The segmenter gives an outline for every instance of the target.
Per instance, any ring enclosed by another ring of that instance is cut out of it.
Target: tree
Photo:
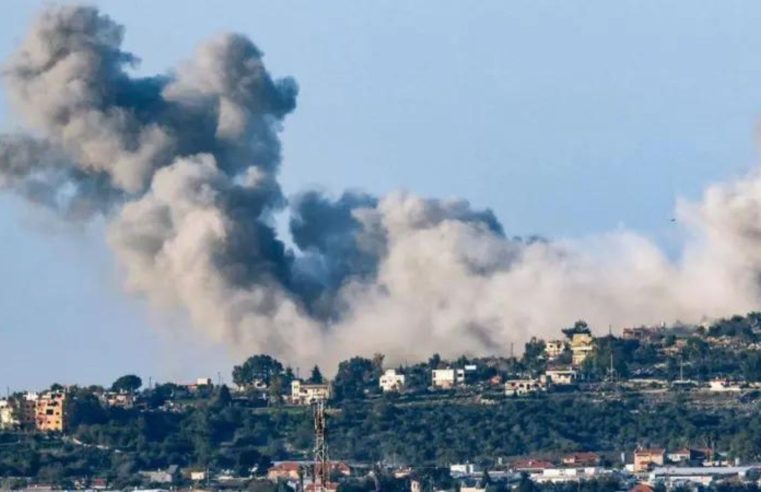
[[[562,332],[567,338],[572,339],[575,334],[591,334],[591,330],[586,322],[582,320],[578,320],[580,321],[576,321],[572,327],[566,328],[561,330]]]
[[[142,382],[141,378],[133,374],[129,374],[119,378],[113,383],[112,387],[112,391],[121,392],[127,392],[131,393],[136,391],[142,386]]]
[[[310,378],[308,380],[309,383],[316,384],[321,384],[325,381],[324,380],[323,376],[318,366],[316,364],[312,369]]]
[[[487,469],[484,469],[482,475],[481,481],[481,485],[484,489],[485,488],[490,485],[491,485],[492,482],[489,474]]]
[[[102,407],[97,397],[93,394],[84,390],[79,390],[75,396],[71,401],[68,408],[69,416],[69,425],[72,430],[83,424],[88,425],[105,423],[108,419],[106,413]]]
[[[522,362],[527,369],[533,372],[541,372],[545,369],[546,363],[544,355],[545,347],[545,343],[543,340],[532,337],[530,341],[525,344],[524,352]]]
[[[254,448],[244,448],[238,455],[236,464],[238,469],[238,473],[242,476],[249,476],[253,473],[257,476],[264,476],[272,465],[270,458],[266,455],[262,454]]]
[[[347,361],[342,361],[339,365],[337,373],[334,382],[334,388],[336,399],[356,399],[363,398],[367,392],[377,390],[380,371],[371,359],[359,357],[355,357]]]
[[[519,492],[535,492],[539,490],[539,488],[528,476],[525,472],[521,474],[520,483],[513,489]]]
[[[229,390],[226,385],[221,385],[215,392],[212,402],[212,406],[219,408],[223,408],[228,406],[232,403],[232,398]]]
[[[234,367],[232,374],[234,383],[241,387],[247,387],[257,382],[260,382],[268,386],[274,376],[282,375],[283,369],[283,365],[277,360],[266,354],[259,354],[248,358],[242,365]]]

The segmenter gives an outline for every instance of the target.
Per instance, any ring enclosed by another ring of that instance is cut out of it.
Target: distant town
[[[380,353],[370,358],[354,357],[341,363],[333,380],[327,380],[316,366],[304,377],[267,354],[254,355],[233,368],[230,386],[204,376],[191,383],[148,383],[133,375],[124,375],[107,388],[52,385],[45,389],[13,393],[0,400],[0,475],[5,489],[125,489],[340,490],[469,491],[602,490],[757,489],[761,481],[761,314],[753,313],[705,324],[626,328],[597,337],[583,320],[559,331],[556,339],[530,339],[520,353],[447,360],[438,355],[416,364],[389,367]]]

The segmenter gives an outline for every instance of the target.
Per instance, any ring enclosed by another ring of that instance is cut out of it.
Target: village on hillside
[[[0,473],[7,487],[55,487],[64,484],[76,488],[104,489],[116,486],[245,488],[274,486],[276,490],[363,490],[359,484],[376,483],[383,477],[394,482],[394,490],[497,490],[554,487],[564,484],[594,484],[595,490],[606,490],[717,486],[721,484],[757,484],[761,474],[761,450],[756,443],[742,447],[698,429],[682,439],[677,431],[659,439],[633,433],[622,446],[595,443],[582,437],[572,442],[558,435],[534,452],[522,452],[506,433],[489,437],[498,453],[489,454],[453,444],[466,433],[487,431],[451,425],[450,451],[435,450],[416,459],[402,448],[379,457],[347,443],[346,416],[360,408],[372,412],[404,412],[432,428],[420,431],[432,435],[439,423],[425,419],[432,413],[477,411],[489,418],[508,411],[508,421],[517,410],[605,406],[608,416],[624,401],[637,401],[632,413],[676,402],[672,408],[694,408],[698,419],[717,412],[754,416],[761,401],[761,316],[753,313],[701,326],[670,326],[626,328],[618,335],[595,336],[584,321],[562,330],[554,340],[530,339],[519,357],[499,355],[446,360],[437,355],[414,365],[387,367],[379,354],[371,358],[355,357],[341,363],[335,377],[329,381],[316,366],[306,378],[268,355],[255,355],[234,368],[230,385],[204,376],[189,384],[169,383],[143,385],[136,375],[121,376],[110,388],[54,385],[43,391],[16,392],[0,400]],[[317,483],[319,465],[314,462],[313,408],[317,402],[325,405],[325,483]],[[80,462],[70,469],[56,462],[56,452],[45,450],[47,443],[63,443]],[[30,464],[8,454],[10,442],[30,443]],[[212,434],[204,445],[194,441],[200,428]],[[248,425],[258,428],[255,439],[240,429]],[[198,415],[213,421],[198,428]],[[529,432],[517,423],[509,433]],[[160,440],[179,439],[174,449]],[[133,457],[128,466],[118,462],[130,453]],[[547,418],[534,410],[539,426]],[[488,420],[474,425],[489,426]]]

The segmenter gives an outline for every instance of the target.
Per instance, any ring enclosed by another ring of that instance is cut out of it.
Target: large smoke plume
[[[689,228],[690,237],[679,261],[671,261],[648,239],[627,231],[571,242],[508,239],[492,212],[473,210],[466,201],[425,199],[404,192],[380,198],[349,192],[335,199],[310,190],[286,200],[277,181],[280,153],[278,134],[285,117],[295,108],[297,85],[291,78],[275,79],[265,69],[259,49],[243,35],[222,35],[201,45],[193,58],[168,75],[138,79],[124,70],[138,60],[121,49],[123,27],[91,7],[52,7],[41,14],[4,72],[9,99],[30,129],[30,134],[0,136],[0,185],[72,221],[103,217],[108,221],[108,240],[124,272],[126,287],[158,305],[185,310],[196,329],[244,353],[267,352],[297,363],[331,363],[350,354],[383,352],[395,359],[423,357],[431,353],[500,353],[534,335],[552,334],[580,317],[599,327],[681,321],[689,322],[756,309],[761,303],[761,177],[710,187],[699,204],[680,203],[676,214]],[[293,250],[276,234],[272,214],[290,212]]]

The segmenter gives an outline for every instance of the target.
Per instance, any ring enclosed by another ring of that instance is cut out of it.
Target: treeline
[[[651,329],[647,337],[639,339],[610,335],[595,338],[593,352],[578,369],[583,380],[592,382],[615,378],[654,378],[672,381],[680,378],[707,381],[716,377],[761,382],[761,313],[751,313],[719,320],[705,327],[681,325]],[[436,353],[426,361],[395,368],[406,377],[405,386],[408,393],[425,392],[431,385],[431,370],[446,367],[462,368],[468,365],[475,365],[477,369],[468,375],[471,383],[486,383],[496,376],[503,380],[515,377],[538,376],[551,367],[571,365],[571,353],[569,348],[551,361],[546,355],[546,340],[534,338],[526,343],[520,358],[497,355],[486,357],[461,357],[455,360],[445,360]],[[355,399],[379,394],[378,381],[385,367],[383,355],[377,354],[371,358],[355,357],[340,363],[333,384],[335,400]],[[270,397],[275,401],[289,391],[290,382],[295,378],[293,371],[268,355],[256,355],[233,370],[233,380],[239,386],[253,390],[266,386]],[[575,333],[592,333],[591,328],[582,320],[560,331],[559,336],[570,341]],[[325,381],[319,367],[314,367],[306,381],[313,382]]]

